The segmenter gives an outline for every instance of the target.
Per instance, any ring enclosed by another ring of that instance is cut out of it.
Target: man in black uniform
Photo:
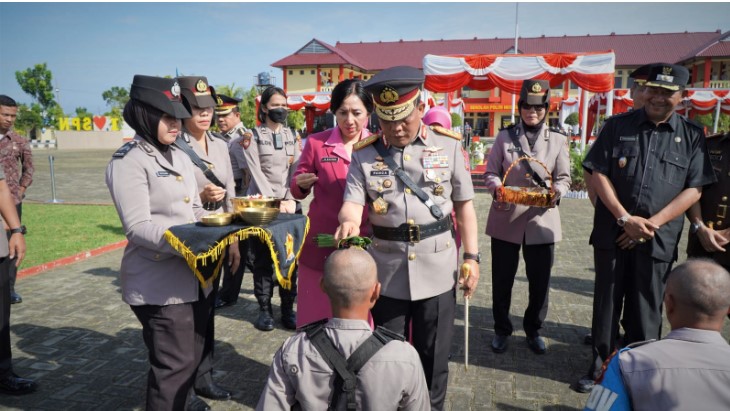
[[[730,143],[730,132],[724,134],[720,133],[707,138],[707,145],[710,158],[717,180],[715,184],[704,187],[700,201],[692,205],[686,214],[691,222],[687,251],[688,258],[695,257],[710,257],[726,269],[730,270],[730,252],[727,245],[730,240],[730,231],[727,219],[730,215],[728,211],[730,204],[728,200],[730,193]]]
[[[590,391],[603,363],[614,350],[622,303],[625,313],[625,344],[659,338],[661,329],[661,309],[665,278],[677,256],[677,245],[682,229],[684,212],[701,197],[702,186],[715,181],[707,152],[703,130],[674,112],[689,78],[688,69],[677,65],[653,65],[645,83],[644,108],[609,118],[583,163],[584,168],[592,172],[592,183],[598,196],[594,217],[594,226],[590,240],[594,250],[596,276],[594,294],[592,333],[593,337],[593,359],[588,374],[578,382],[576,389],[581,392]]]

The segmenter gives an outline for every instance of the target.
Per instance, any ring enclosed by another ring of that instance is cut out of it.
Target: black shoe
[[[593,340],[592,335],[591,333],[587,333],[584,337],[583,343],[586,345],[591,345],[593,344]]]
[[[27,379],[18,377],[17,375],[11,373],[7,376],[0,379],[0,392],[5,394],[16,395],[21,395],[34,392],[38,386],[34,381]]]
[[[541,336],[537,336],[533,337],[527,337],[527,343],[529,348],[536,354],[541,355],[546,353],[546,346],[544,340]]]
[[[235,305],[238,301],[227,301],[217,297],[215,303],[215,308],[217,309],[221,308]]]
[[[199,396],[214,400],[229,400],[231,397],[231,392],[224,389],[215,383],[212,383],[208,385],[203,387],[196,387],[194,391]]]
[[[291,330],[295,330],[296,328],[296,316],[294,312],[292,311],[286,311],[282,310],[282,318],[281,316],[282,325],[287,329]]]
[[[10,300],[11,304],[15,304],[20,303],[23,301],[22,297],[14,291],[11,291],[10,296]]]
[[[187,403],[185,409],[188,411],[210,411],[211,409],[209,405],[195,394],[191,394],[188,398]]]
[[[497,334],[492,341],[491,346],[493,352],[498,353],[504,353],[507,349],[509,336],[505,335],[499,335]]]
[[[261,309],[258,316],[254,324],[255,328],[262,331],[270,331],[274,329],[274,320],[269,311],[265,309]]]
[[[594,379],[590,375],[585,375],[579,379],[575,386],[575,390],[580,393],[588,393],[592,390],[595,385]]]

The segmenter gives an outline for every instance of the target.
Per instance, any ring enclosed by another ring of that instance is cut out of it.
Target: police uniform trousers
[[[432,409],[437,410],[443,409],[448,380],[448,365],[450,349],[453,336],[453,326],[455,314],[456,298],[456,292],[454,288],[444,293],[430,298],[415,301],[395,299],[381,295],[371,310],[375,325],[384,327],[395,332],[405,335],[409,335],[408,323],[412,325],[412,344],[418,353],[423,367],[429,389]]]
[[[202,388],[210,386],[213,382],[212,377],[212,373],[214,358],[215,328],[215,303],[218,293],[219,285],[219,281],[213,281],[212,290],[206,298],[201,292],[199,300],[203,306],[202,311],[204,311],[207,318],[207,325],[204,336],[202,356],[196,372],[196,376],[194,384],[194,388]],[[227,266],[228,258],[228,249],[221,258],[224,258],[223,266]]]
[[[270,251],[267,244],[257,239],[251,238],[249,245],[249,253],[251,254],[254,289],[254,294],[259,302],[264,298],[271,298],[273,295],[273,287],[277,281],[274,273],[273,262]],[[279,286],[279,295],[283,303],[287,300],[294,302],[297,295],[297,268],[292,273],[291,279],[292,285],[290,291]],[[298,202],[295,214],[302,214],[301,206]]]
[[[619,319],[623,309],[624,345],[661,337],[662,307],[666,278],[673,264],[653,258],[649,254],[641,252],[640,245],[630,250],[594,248],[595,276],[592,329],[593,343],[593,362],[588,374],[597,377],[603,363],[616,348],[615,341],[618,333]]]
[[[8,265],[14,264],[14,261],[6,257],[0,260],[0,378],[6,377],[12,373],[12,361],[10,331],[10,315],[11,311],[10,290],[10,282]]]
[[[492,289],[494,328],[497,335],[508,336],[513,333],[513,326],[509,316],[513,284],[519,264],[519,253],[521,247],[528,281],[528,305],[524,313],[523,326],[527,337],[537,337],[546,317],[548,306],[550,277],[554,259],[554,243],[529,245],[525,244],[517,244],[497,239],[492,237],[491,242],[492,264]]]
[[[14,293],[17,274],[17,267],[13,264],[8,264],[7,269],[9,273],[9,278],[10,284],[9,282],[10,291]],[[21,218],[22,212],[22,203],[18,203],[20,204],[16,204],[16,208],[18,216],[18,220],[22,222]],[[9,230],[5,232],[9,241],[11,234]]]
[[[254,255],[250,253],[250,249],[249,245],[251,241],[259,241],[253,237],[248,239],[239,241],[239,249],[241,260],[238,269],[233,273],[227,264],[223,263],[222,282],[219,292],[219,296],[222,301],[229,303],[235,303],[239,296],[245,271],[247,267],[251,272],[254,272]]]
[[[148,373],[146,410],[183,410],[193,385],[196,372],[201,359],[209,320],[206,301],[202,290],[199,290],[199,301],[161,306],[151,305],[130,306],[142,325],[143,339],[148,350],[150,369]]]

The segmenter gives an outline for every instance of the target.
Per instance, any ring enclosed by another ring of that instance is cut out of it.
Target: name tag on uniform
[[[159,177],[166,177],[170,176],[170,173],[167,171],[163,170],[161,171],[157,171],[156,174]]]
[[[508,148],[507,150],[509,153],[516,152],[520,152],[521,150],[522,149],[513,146],[513,147]]]
[[[636,136],[620,136],[618,141],[634,142],[638,141]]]
[[[338,162],[338,157],[323,157],[322,159],[321,157],[321,162],[324,163]]]
[[[442,155],[437,156],[427,156],[422,159],[424,169],[437,168],[448,168],[449,166],[448,160],[448,156]]]
[[[370,173],[371,176],[388,176],[390,175],[390,171],[388,170],[372,170]]]

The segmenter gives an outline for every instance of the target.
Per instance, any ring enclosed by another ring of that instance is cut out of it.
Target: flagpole
[[[513,53],[518,55],[518,11],[519,3],[515,3],[515,13],[516,11],[515,18],[515,40]],[[515,125],[515,114],[516,94],[512,92],[511,117],[511,123]]]

